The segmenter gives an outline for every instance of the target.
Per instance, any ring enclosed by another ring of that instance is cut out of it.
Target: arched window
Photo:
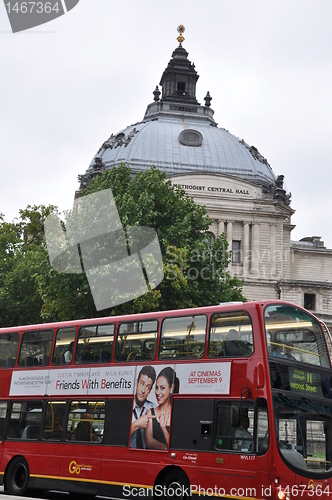
[[[215,241],[215,236],[213,232],[207,231],[206,233],[205,231],[205,236],[204,240],[209,244],[211,245],[211,247],[214,245]]]

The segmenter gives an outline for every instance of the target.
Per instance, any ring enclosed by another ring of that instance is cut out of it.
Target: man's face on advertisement
[[[153,382],[151,378],[146,375],[142,374],[136,383],[136,401],[138,405],[138,406],[142,406],[146,400],[152,388],[153,384]]]

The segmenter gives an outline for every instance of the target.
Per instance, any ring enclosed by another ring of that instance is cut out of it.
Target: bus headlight
[[[284,491],[285,490],[279,489],[278,494],[277,492],[277,496],[278,500],[290,500],[290,498],[289,494]]]

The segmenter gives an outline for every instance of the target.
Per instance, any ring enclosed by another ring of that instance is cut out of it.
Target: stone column
[[[233,223],[231,222],[227,222],[227,235],[226,233],[228,244],[229,244],[228,249],[231,250],[232,250],[232,237]]]
[[[249,268],[250,251],[249,248],[249,223],[244,223],[243,226],[243,274],[246,278],[248,276]]]
[[[276,226],[272,225],[270,227],[270,274],[269,279],[280,279],[280,276],[278,272],[276,258]]]
[[[223,233],[225,232],[225,225],[224,220],[218,220],[218,236],[219,236]]]
[[[303,307],[304,303],[304,296],[302,290],[300,290],[299,289],[298,294],[297,304]]]
[[[228,244],[228,250],[232,250],[232,237],[233,223],[231,222],[227,222],[227,235],[226,233]],[[229,264],[228,269],[230,271],[232,267],[232,259]]]
[[[316,311],[321,313],[325,312],[323,310],[323,295],[321,293],[317,293],[316,298]]]
[[[259,257],[259,224],[255,223],[257,224],[253,224],[252,229],[252,261],[251,272],[253,277],[258,279],[260,274],[259,270],[260,266]]]

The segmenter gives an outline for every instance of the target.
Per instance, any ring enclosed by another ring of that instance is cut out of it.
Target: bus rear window
[[[323,332],[318,322],[312,317],[304,311],[290,305],[270,305],[265,310],[265,329],[268,352],[269,355],[295,362],[298,361],[322,367],[329,368],[330,366],[328,354]]]
[[[18,331],[14,333],[0,334],[0,367],[12,367],[15,365],[16,361],[20,335]]]
[[[7,411],[7,402],[0,402],[0,439],[2,440],[4,436],[5,425],[6,421]]]
[[[21,346],[18,363],[19,366],[29,366],[42,365],[44,366],[49,364],[54,332],[51,330],[40,330],[36,331],[28,331],[23,333]]]
[[[42,401],[37,401],[31,402],[25,401],[23,402],[13,402],[10,416],[9,427],[7,433],[7,437],[25,440],[38,440],[41,426],[42,414]]]
[[[211,319],[209,343],[209,357],[213,358],[218,357],[248,357],[252,355],[254,349],[253,340],[253,336],[251,320],[248,314],[243,311],[235,311],[231,312],[214,314]]]

